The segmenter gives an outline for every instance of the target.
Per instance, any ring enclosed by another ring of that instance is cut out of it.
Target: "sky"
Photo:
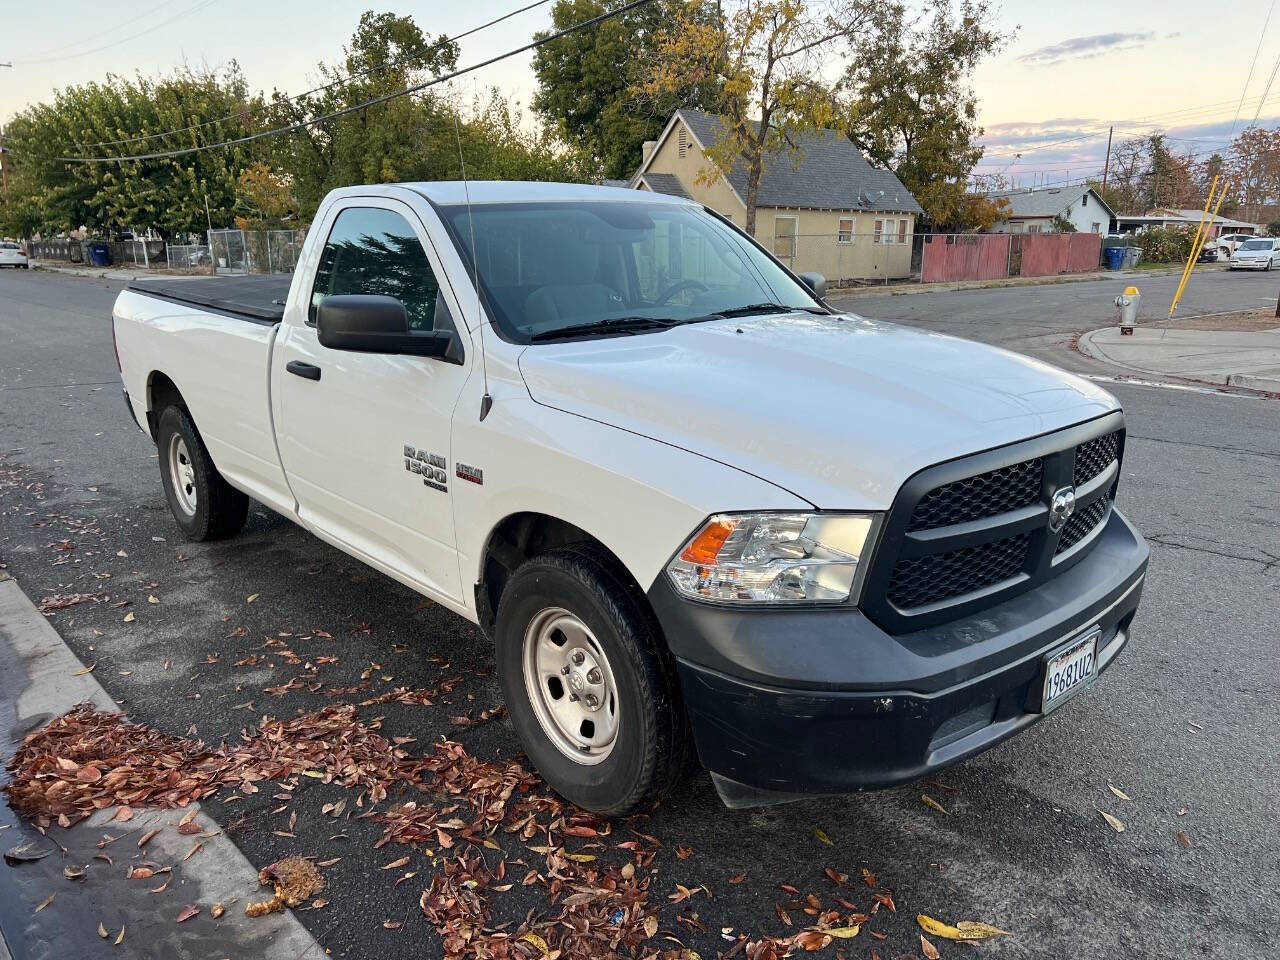
[[[1003,0],[996,21],[1014,39],[975,73],[974,84],[987,153],[976,172],[1003,175],[1024,186],[1082,178],[1101,169],[1109,125],[1117,141],[1157,130],[1169,135],[1178,149],[1204,155],[1227,144],[1241,95],[1247,96],[1236,131],[1251,121],[1280,53],[1280,14],[1264,33],[1262,27],[1274,0],[1210,4],[1185,0],[1077,0],[1054,4],[1038,0]],[[182,64],[217,67],[237,60],[252,87],[298,92],[314,84],[317,60],[336,62],[362,11],[371,7],[411,15],[428,34],[457,34],[523,5],[531,0],[435,0],[349,3],[342,0],[165,0],[45,0],[4,0],[22,13],[5,17],[0,32],[0,66],[0,124],[29,104],[51,99],[55,89],[102,78],[106,73],[161,75]],[[551,22],[549,2],[461,41],[462,66],[522,45]],[[464,94],[495,86],[527,106],[535,86],[528,53],[478,71],[461,82]],[[1262,104],[1260,124],[1280,124],[1280,83]],[[1263,42],[1246,93],[1245,82],[1260,34]]]

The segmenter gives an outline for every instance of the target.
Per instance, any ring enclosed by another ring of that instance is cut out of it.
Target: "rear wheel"
[[[222,539],[235,535],[242,528],[247,516],[249,498],[228,484],[215,467],[187,412],[179,406],[169,406],[160,416],[157,428],[157,443],[163,487],[174,519],[187,538],[195,542]]]
[[[656,800],[681,780],[687,765],[689,745],[686,720],[673,665],[642,594],[607,555],[587,547],[570,547],[527,560],[511,577],[500,599],[495,635],[498,674],[511,719],[531,761],[551,787],[576,805],[607,815],[619,815]]]

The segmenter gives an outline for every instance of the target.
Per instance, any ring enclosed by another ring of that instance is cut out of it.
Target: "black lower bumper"
[[[1045,654],[1094,626],[1102,629],[1097,649],[1099,670],[1106,669],[1126,643],[1141,594],[1148,557],[1145,541],[1116,510],[1087,557],[1053,580],[969,618],[898,636],[886,634],[856,609],[742,610],[679,598],[661,575],[649,594],[677,662],[699,756],[730,804],[768,802],[769,794],[837,793],[888,786],[915,779],[991,747],[1041,718],[1038,702]]]

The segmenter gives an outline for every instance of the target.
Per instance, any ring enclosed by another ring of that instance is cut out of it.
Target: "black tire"
[[[497,671],[511,720],[531,762],[551,787],[578,806],[613,817],[658,800],[683,780],[689,769],[690,737],[674,664],[643,594],[606,553],[586,546],[561,549],[530,559],[517,569],[503,590],[496,619],[495,638]],[[525,633],[552,608],[568,612],[588,628],[602,652],[616,690],[616,737],[604,759],[588,764],[571,758],[540,720],[525,679]]]
[[[169,406],[161,413],[157,427],[157,444],[163,488],[173,517],[186,538],[193,541],[207,541],[223,539],[233,536],[241,530],[247,517],[249,498],[243,493],[230,486],[216,469],[202,440],[187,412],[179,406]],[[190,474],[182,478],[176,477],[171,466],[171,445],[180,443]]]

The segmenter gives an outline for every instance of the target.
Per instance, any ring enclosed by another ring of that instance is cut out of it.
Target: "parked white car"
[[[1228,261],[1232,255],[1241,244],[1248,240],[1255,239],[1254,235],[1238,233],[1220,235],[1206,244],[1211,247],[1216,247],[1219,261]]]
[[[1113,506],[1124,451],[1125,423],[1118,401],[1094,383],[1001,349],[841,313],[825,304],[822,277],[793,274],[736,225],[690,201],[652,193],[581,185],[477,182],[359,186],[333,191],[319,208],[293,277],[184,279],[133,285],[116,299],[113,330],[129,414],[157,443],[162,486],[179,529],[195,541],[235,536],[253,498],[475,624],[494,642],[496,669],[512,724],[533,764],[554,788],[580,806],[613,815],[651,803],[680,781],[694,750],[728,805],[750,805],[815,792],[847,792],[911,781],[995,745],[1089,688],[1128,642],[1149,559],[1143,538]]]
[[[24,250],[18,243],[9,241],[0,241],[0,267],[8,267],[29,269],[29,260]]]
[[[1280,240],[1268,237],[1250,237],[1239,245],[1229,260],[1229,269],[1234,270],[1239,269],[1272,270],[1280,258]]]

